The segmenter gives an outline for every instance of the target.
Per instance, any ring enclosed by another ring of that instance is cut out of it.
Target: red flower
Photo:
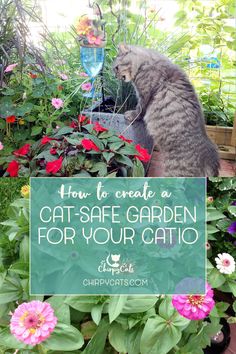
[[[13,115],[11,116],[6,117],[6,122],[9,123],[14,123],[16,120],[16,116]]]
[[[47,136],[44,136],[41,140],[41,144],[44,145],[51,141],[52,140],[58,140],[55,138],[51,138]]]
[[[98,123],[100,122],[96,122],[93,129],[98,132],[103,132],[109,130],[105,128]]]
[[[6,171],[9,173],[10,177],[17,177],[18,175],[19,168],[20,164],[16,161],[14,160],[9,163]]]
[[[135,157],[142,161],[147,162],[150,160],[151,156],[148,152],[147,149],[143,148],[138,144],[137,146],[136,144],[136,149],[139,154],[140,155],[135,155]]]
[[[31,72],[29,74],[30,78],[35,79],[38,77],[37,75]]]
[[[63,89],[63,86],[61,85],[60,85],[56,88],[60,91],[64,90]]]
[[[87,118],[86,116],[82,115],[78,115],[78,122],[81,123],[85,122]]]
[[[130,143],[134,142],[132,141],[134,140],[128,139],[127,139],[122,135],[120,135],[119,138],[125,142]]]
[[[58,153],[57,152],[56,148],[51,148],[50,150],[50,154],[54,155]]]
[[[57,173],[61,168],[63,160],[62,155],[59,159],[49,162],[47,162],[46,167],[46,172],[50,174],[50,173],[53,174]]]
[[[96,146],[94,142],[88,139],[83,139],[81,142],[82,146],[87,150],[101,151],[100,150],[97,146]]]
[[[12,153],[16,156],[22,156],[27,155],[30,149],[30,144],[25,144],[24,146],[17,150]]]
[[[73,121],[70,125],[71,128],[77,128],[77,126],[78,126],[76,122]]]

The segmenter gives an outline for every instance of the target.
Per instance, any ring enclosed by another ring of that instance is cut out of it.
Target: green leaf
[[[34,126],[31,131],[31,136],[35,136],[40,134],[42,131],[42,127],[40,126]]]
[[[89,342],[83,352],[83,354],[104,354],[104,350],[106,342],[108,332],[109,324],[107,318],[103,318],[98,327],[94,335]]]
[[[13,103],[11,99],[12,98],[6,97],[6,99],[2,100],[0,104],[0,117],[5,118],[11,115],[15,115],[15,106],[14,108]]]
[[[124,142],[119,139],[119,141],[112,143],[109,145],[109,149],[112,151],[118,152],[116,151],[118,151],[120,147],[124,145]]]
[[[65,138],[68,143],[74,146],[77,146],[81,144],[81,139],[68,137],[66,136]]]
[[[234,51],[236,51],[236,40],[232,40],[234,41],[226,41],[226,43],[228,47],[229,48]]]
[[[84,342],[83,336],[79,330],[73,326],[61,323],[58,323],[50,336],[47,340],[43,342],[43,347],[44,347],[51,350],[56,350],[69,351],[79,349],[83,346]]]
[[[85,129],[90,133],[92,133],[94,126],[93,124],[85,124],[87,125],[83,125],[84,130]]]
[[[145,176],[145,172],[144,167],[142,163],[139,159],[136,158],[134,162],[133,168],[133,172],[132,176],[135,177],[143,177]]]
[[[143,328],[136,327],[127,332],[127,336],[126,334],[127,350],[128,354],[136,354],[140,352],[140,342],[143,330]]]
[[[131,159],[129,157],[121,155],[116,154],[115,156],[115,160],[120,163],[124,164],[128,166],[133,167],[133,163]]]
[[[90,172],[95,173],[93,172],[98,172],[98,175],[102,177],[104,177],[107,173],[107,167],[106,163],[102,162],[99,162],[95,164],[90,170]]]
[[[13,264],[9,269],[10,270],[17,274],[28,277],[29,273],[29,265],[27,261],[27,263],[25,262],[17,262]]]
[[[207,234],[213,234],[219,232],[219,229],[212,225],[208,224],[207,225]]]
[[[49,298],[45,301],[47,302],[53,307],[55,314],[55,315],[60,323],[61,322],[70,325],[70,312],[69,305],[64,303],[65,297],[59,296],[53,296]]]
[[[236,314],[236,301],[234,301],[233,305],[233,309],[235,312]]]
[[[0,345],[10,349],[32,349],[33,347],[20,342],[11,334],[9,328],[5,328],[0,330]]]
[[[0,288],[0,304],[3,304],[19,300],[19,297],[20,299],[22,293],[22,289],[20,284],[18,280],[14,278],[10,277],[6,277]]]
[[[109,333],[109,341],[112,346],[117,352],[122,353],[127,353],[127,346],[126,344],[127,332],[121,325],[117,323],[113,323],[110,328]]]
[[[58,156],[54,155],[51,154],[49,150],[44,150],[33,158],[33,159],[37,160],[35,159],[44,159],[48,162],[50,162],[58,159]]]
[[[24,236],[20,244],[20,259],[25,262],[28,262],[29,260],[29,238],[28,236]]]
[[[174,324],[169,323],[160,316],[156,316],[155,318],[149,318],[146,323],[144,329],[141,339],[140,348],[141,354],[166,354],[178,343],[181,338],[181,330],[173,325]]]
[[[115,133],[114,131],[108,130],[110,131],[105,131],[100,133],[99,136],[101,139],[104,139],[112,137]]]
[[[61,128],[60,128],[55,135],[52,136],[55,137],[60,137],[67,134],[72,133],[74,129],[70,127],[66,126],[65,126]]]
[[[28,103],[24,103],[21,107],[17,107],[16,110],[16,115],[18,116],[22,116],[22,117],[26,114],[31,112],[33,108],[33,104],[29,102]]]
[[[126,155],[138,155],[138,153],[134,145],[130,144],[126,144],[126,145],[118,150],[119,154]]]
[[[114,296],[110,297],[110,299],[108,307],[109,320],[111,324],[118,316],[119,316],[123,309],[127,299],[127,296],[123,295],[118,295],[120,296]]]
[[[163,299],[159,307],[159,315],[163,318],[167,320],[168,320],[173,316],[175,312],[175,308],[172,305],[171,298],[169,297],[165,297],[167,298]]]
[[[236,281],[234,280],[228,280],[227,283],[234,296],[236,296]]]
[[[224,284],[225,280],[226,280],[224,276],[215,268],[213,268],[210,272],[208,276],[208,281],[210,285],[214,288],[217,288],[223,284]]]
[[[122,310],[122,314],[128,314],[145,312],[147,311],[155,305],[158,300],[158,296],[145,296],[142,295],[138,296],[128,296],[126,301]],[[108,313],[108,306],[106,303],[104,307],[104,312]]]
[[[213,317],[220,317],[218,318],[226,317],[225,311],[228,309],[229,305],[228,303],[222,302],[217,302],[212,310],[210,314]]]
[[[117,176],[117,171],[110,173],[106,176],[104,177],[109,178],[113,178]]]
[[[210,221],[222,219],[226,217],[225,215],[220,212],[215,208],[211,207],[213,208],[208,208],[207,211],[207,221]]]
[[[163,299],[159,307],[159,315],[164,319],[167,321],[170,321],[174,326],[178,327],[182,330],[186,328],[189,325],[190,321],[179,314],[173,306],[172,303],[172,298],[169,296]]]
[[[236,217],[236,206],[229,206],[228,209],[231,214]]]
[[[91,174],[90,174],[86,171],[85,170],[81,170],[81,171],[75,174],[73,174],[73,177],[90,177],[88,178],[92,177]]]
[[[91,311],[94,306],[94,305],[98,304],[99,300],[98,296],[69,296],[65,299],[65,303],[69,305],[75,309],[82,312],[91,312]]]
[[[115,154],[111,152],[103,152],[103,156],[107,163],[109,163],[109,161],[113,158],[111,157],[115,156]]]
[[[94,306],[93,307],[91,311],[91,316],[93,320],[96,325],[100,325],[99,324],[101,320],[103,308],[104,304],[98,304]]]

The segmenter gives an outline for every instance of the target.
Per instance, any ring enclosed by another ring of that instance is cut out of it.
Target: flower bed
[[[29,186],[24,186],[21,190],[22,198],[17,199],[13,202],[9,211],[9,219],[2,223],[4,227],[0,246],[2,263],[1,267],[0,304],[1,315],[0,330],[0,348],[3,353],[16,353],[20,354],[37,353],[58,354],[68,352],[72,354],[81,353],[94,353],[98,354],[119,352],[131,354],[148,354],[152,353],[167,354],[187,353],[196,354],[203,353],[203,348],[211,344],[211,337],[221,329],[220,318],[227,317],[226,312],[230,303],[215,300],[213,296],[216,290],[236,295],[235,250],[232,242],[236,237],[235,222],[235,187],[236,179],[225,179],[219,178],[209,181],[208,214],[208,264],[207,269],[208,275],[207,294],[202,295],[148,296],[44,296],[29,296],[29,244]],[[233,315],[227,319],[229,323],[236,323],[236,302],[232,303]],[[223,236],[224,242],[220,242]]]
[[[15,177],[20,176],[52,176],[67,177],[71,176],[84,177],[114,177],[118,176],[131,177],[141,177],[145,174],[142,162],[146,162],[150,160],[150,156],[147,150],[138,144],[133,144],[132,140],[126,138],[104,127],[97,122],[91,125],[90,119],[84,115],[79,115],[77,120],[75,120],[68,126],[56,130],[52,136],[45,136],[36,143],[32,145],[26,144],[19,149],[14,151],[11,157],[7,158],[8,163],[6,170],[5,176]]]

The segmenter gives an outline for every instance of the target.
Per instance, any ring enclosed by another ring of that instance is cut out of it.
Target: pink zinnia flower
[[[59,77],[63,80],[68,80],[68,76],[67,75],[63,73],[59,73]]]
[[[85,83],[81,85],[82,90],[86,91],[90,91],[92,89],[92,85],[89,81],[88,83]]]
[[[59,108],[63,107],[64,103],[62,99],[58,98],[52,98],[52,101],[51,102],[53,106],[57,109],[61,109]]]
[[[28,303],[23,303],[17,307],[11,318],[10,325],[10,330],[13,335],[20,341],[30,345],[34,346],[40,343],[48,338],[53,331],[57,323],[57,319],[54,315],[54,311],[49,303],[45,302],[37,301],[32,301]]]
[[[92,44],[90,45],[94,44],[98,46],[101,45],[102,39],[99,35],[97,38],[94,34],[89,34],[87,35],[87,39],[89,43],[90,44]]]
[[[88,77],[88,74],[84,72],[81,72],[78,74],[82,77]]]
[[[1,141],[0,143],[0,151],[3,150],[4,146]]]
[[[8,65],[4,71],[4,73],[9,72],[10,72],[19,64],[17,63],[13,64],[10,64],[9,67]]]
[[[211,285],[207,284],[206,293],[205,295],[174,295],[172,298],[172,304],[180,314],[181,315],[186,318],[192,320],[199,320],[203,319],[209,315],[215,304],[214,300],[213,299],[213,291],[210,286]]]

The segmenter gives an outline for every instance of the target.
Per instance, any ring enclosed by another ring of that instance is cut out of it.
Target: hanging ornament
[[[84,90],[88,92],[82,96],[90,98],[95,98],[95,89],[94,84],[96,76],[100,73],[103,67],[105,54],[105,50],[104,48],[106,43],[105,32],[105,25],[99,5],[95,3],[91,4],[89,1],[89,6],[86,15],[81,16],[77,24],[76,29],[78,34],[78,38],[80,45],[80,56],[81,62],[85,70],[89,77],[90,81],[86,84],[83,85]]]

